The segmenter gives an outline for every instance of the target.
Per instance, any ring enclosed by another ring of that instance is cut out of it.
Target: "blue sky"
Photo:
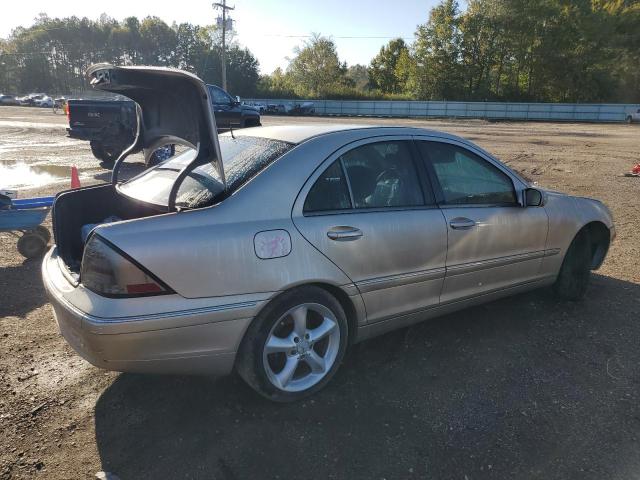
[[[395,0],[389,1],[341,0],[301,0],[293,1],[271,0],[228,0],[228,4],[237,8],[231,15],[236,22],[236,39],[240,44],[249,48],[258,59],[263,73],[269,73],[278,66],[285,68],[288,62],[285,57],[291,57],[294,47],[305,40],[299,37],[315,32],[328,36],[332,36],[337,45],[340,58],[350,64],[367,63],[391,37],[401,36],[411,40],[418,24],[426,22],[431,7],[436,4],[436,0]],[[95,18],[104,13],[119,20],[130,15],[141,17],[155,15],[168,22],[188,22],[201,25],[214,23],[216,15],[211,6],[212,1],[202,0],[157,1],[141,0],[111,0],[104,2],[81,0],[22,0],[17,8],[5,9],[0,18],[0,37],[5,37],[17,26],[29,26],[38,13],[45,12],[52,17],[61,17],[73,15]],[[340,37],[385,37],[381,38],[344,38]]]

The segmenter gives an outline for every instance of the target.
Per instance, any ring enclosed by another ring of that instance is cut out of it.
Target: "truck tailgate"
[[[135,119],[134,109],[136,105],[132,102],[112,101],[69,100],[69,124],[72,129],[78,127],[89,129],[102,129],[107,128],[115,124],[120,124],[129,127],[131,123],[132,118]]]

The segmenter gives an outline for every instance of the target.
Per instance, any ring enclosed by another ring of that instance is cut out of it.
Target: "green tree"
[[[427,23],[418,27],[414,46],[416,63],[415,74],[412,83],[415,89],[414,93],[418,98],[427,99],[452,99],[459,98],[462,90],[462,78],[460,64],[462,39],[459,26],[460,22],[458,3],[454,0],[445,0],[432,9]]]
[[[400,54],[396,63],[394,73],[398,89],[398,92],[409,92],[415,87],[412,83],[416,76],[416,63],[414,58],[410,53],[408,49],[404,49]]]
[[[100,62],[108,62],[118,65],[144,64],[177,67],[196,73],[204,79],[213,83],[220,83],[220,51],[213,41],[214,28],[196,26],[187,23],[169,26],[157,17],[148,17],[141,21],[134,17],[129,17],[119,22],[105,15],[96,20],[85,18],[70,17],[61,19],[40,15],[32,27],[15,29],[9,37],[0,41],[0,92],[22,93],[30,91],[44,91],[52,93],[68,93],[77,89],[87,88],[84,72],[89,65]],[[255,91],[258,78],[258,62],[248,50],[232,43],[227,58],[231,92],[251,96]]]
[[[396,74],[396,67],[399,60],[403,55],[408,55],[408,47],[402,38],[397,38],[392,40],[386,45],[381,48],[379,53],[371,62],[369,70],[370,82],[373,87],[378,89],[385,93],[399,93],[402,89],[400,82]]]
[[[353,86],[356,90],[362,91],[366,91],[370,89],[369,70],[366,65],[355,64],[357,65],[352,65],[347,68],[346,76],[352,82]]]
[[[346,66],[340,63],[334,42],[329,39],[318,34],[314,34],[310,40],[305,42],[302,48],[298,47],[294,51],[296,55],[290,62],[287,70],[294,92],[301,97],[324,97],[334,89],[345,86],[346,72]]]
[[[157,17],[147,17],[142,22],[140,26],[140,37],[139,52],[141,53],[142,61],[146,64],[153,65],[174,66],[173,57],[176,47],[176,32],[167,25],[164,21]]]

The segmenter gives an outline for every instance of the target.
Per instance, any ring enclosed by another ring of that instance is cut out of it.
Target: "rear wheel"
[[[237,370],[244,380],[260,394],[273,401],[288,402],[299,400],[323,388],[335,374],[344,356],[347,344],[348,329],[345,313],[339,302],[331,295],[319,287],[305,286],[281,295],[262,311],[248,329],[238,353]]]
[[[591,259],[590,236],[588,230],[584,229],[577,234],[566,253],[558,276],[553,288],[556,295],[563,299],[575,301],[582,299],[586,293],[591,273]]]
[[[632,116],[627,116],[626,119],[626,123],[631,124],[633,120]]]
[[[98,142],[91,141],[90,144],[91,150],[94,157],[101,161],[105,166],[112,166],[122,152],[122,149],[114,146],[106,146]]]
[[[40,256],[46,248],[47,243],[45,241],[41,236],[36,233],[30,233],[25,234],[18,239],[17,248],[20,254],[26,258],[31,259]]]

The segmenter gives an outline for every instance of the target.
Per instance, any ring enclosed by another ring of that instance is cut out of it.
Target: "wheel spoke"
[[[293,311],[291,314],[294,321],[294,332],[299,338],[303,337],[306,332],[307,320],[307,314],[308,310],[306,306],[302,305]]]
[[[288,357],[284,367],[280,372],[275,375],[276,378],[279,383],[281,388],[285,388],[291,380],[297,368],[299,361],[297,357],[293,356],[294,357]]]
[[[309,330],[310,341],[317,342],[331,333],[337,326],[336,322],[330,319],[325,317],[322,323],[317,327],[313,329]]]
[[[287,352],[295,348],[295,344],[293,340],[292,336],[284,338],[271,335],[267,342],[265,346],[265,350],[266,354],[276,353],[281,352]]]
[[[313,373],[324,373],[326,369],[326,364],[324,358],[322,357],[316,352],[312,349],[303,360],[308,364],[311,369]]]

